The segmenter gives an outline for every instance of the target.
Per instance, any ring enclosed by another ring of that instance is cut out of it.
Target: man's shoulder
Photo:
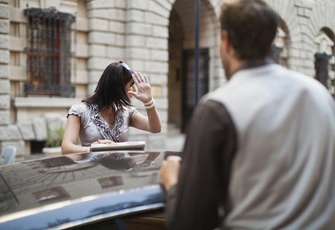
[[[277,87],[280,85],[286,84],[294,86],[295,90],[300,87],[300,90],[315,91],[319,91],[321,94],[327,91],[323,85],[311,77],[303,73],[299,72],[295,70],[291,70],[276,64],[273,64],[263,67],[251,69],[240,71],[229,81],[222,86],[207,94],[204,98],[205,100],[211,99],[221,101],[227,98],[227,97],[231,98],[235,96],[242,96],[240,92],[244,92],[243,95],[250,93],[257,93],[257,90],[264,89],[268,86],[269,88],[273,87]],[[269,81],[264,81],[265,78],[273,78]],[[275,85],[279,80],[282,84]]]
[[[217,114],[228,113],[228,110],[223,100],[221,100],[220,93],[221,87],[213,92],[209,93],[203,97],[202,98],[199,104],[199,106],[200,110],[204,110],[212,114]],[[215,92],[219,95],[215,95],[214,93]]]
[[[221,100],[223,96],[226,92],[227,90],[225,86],[222,86],[218,88],[211,92],[210,92],[204,96],[203,97],[201,100],[202,103],[207,103],[208,105],[208,101],[215,101],[217,103],[222,103],[222,100]]]
[[[319,97],[330,98],[330,94],[328,90],[321,83],[315,79],[303,73],[295,71],[296,70],[287,70],[288,75],[291,79],[292,83],[299,87],[302,92]]]

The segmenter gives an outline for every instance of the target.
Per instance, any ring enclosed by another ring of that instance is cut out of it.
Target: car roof
[[[92,221],[143,211],[157,209],[163,207],[164,195],[160,184],[159,169],[167,152],[147,151],[106,151],[101,152],[72,154],[34,160],[25,161],[0,167],[0,229],[28,229],[32,229],[65,228],[80,225]]]

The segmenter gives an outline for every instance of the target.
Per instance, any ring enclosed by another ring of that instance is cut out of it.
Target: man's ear
[[[226,30],[222,30],[221,33],[221,43],[223,46],[223,48],[225,52],[229,52],[230,46],[230,42],[229,38],[228,33]]]

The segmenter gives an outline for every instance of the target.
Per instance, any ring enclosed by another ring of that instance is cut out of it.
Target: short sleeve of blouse
[[[130,106],[129,109],[129,117],[133,117],[131,116],[138,112],[136,108],[132,106]]]
[[[80,104],[76,105],[72,105],[68,112],[67,118],[70,115],[78,115],[76,116],[82,117],[85,109],[86,107],[87,106],[83,104]]]

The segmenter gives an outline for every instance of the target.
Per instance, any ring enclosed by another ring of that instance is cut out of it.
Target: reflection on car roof
[[[164,152],[128,151],[116,151],[112,152],[103,152],[72,154],[43,159],[26,161],[0,167],[1,178],[0,183],[0,229],[23,229],[27,222],[31,224],[30,229],[43,229],[63,225],[73,226],[97,218],[102,218],[119,215],[124,213],[158,208],[163,206],[164,197],[160,184],[159,169],[164,157]]]

